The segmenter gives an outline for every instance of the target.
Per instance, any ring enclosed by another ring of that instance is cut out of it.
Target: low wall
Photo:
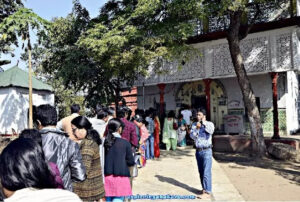
[[[213,150],[219,152],[244,152],[251,151],[251,139],[249,136],[237,135],[216,135],[214,136],[213,137]],[[299,150],[299,144],[300,140],[295,139],[291,138],[282,138],[278,140],[275,140],[268,137],[265,138],[265,143],[267,147],[269,146],[271,142],[279,142],[293,146],[296,150]]]

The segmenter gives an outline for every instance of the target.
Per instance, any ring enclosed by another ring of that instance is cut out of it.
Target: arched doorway
[[[210,85],[210,105],[211,115],[210,113],[211,120],[215,125],[217,131],[224,131],[224,123],[223,119],[224,115],[227,115],[227,95],[224,87],[219,80],[213,80]],[[183,83],[179,88],[176,94],[177,112],[183,104],[188,105],[196,109],[201,107],[206,108],[206,104],[205,85],[201,79],[200,81],[191,82],[187,83]]]

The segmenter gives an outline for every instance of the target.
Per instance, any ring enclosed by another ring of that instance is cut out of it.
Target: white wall
[[[287,128],[287,134],[291,134],[291,133],[299,128],[298,119],[298,109],[297,102],[299,89],[297,75],[296,73],[292,71],[288,71],[287,74],[287,85],[286,104],[286,108]]]
[[[19,99],[15,88],[7,88],[3,89],[0,89],[0,133],[8,134],[12,134],[12,130],[10,129],[14,128],[16,130],[18,124],[22,128],[24,127],[26,123],[24,119],[22,119],[23,115],[22,116],[23,107],[26,103],[26,100],[22,99]]]
[[[246,38],[241,41],[241,50],[244,60],[245,68],[249,75],[254,74],[292,70],[295,68],[300,68],[300,46],[299,42],[300,30],[298,26],[291,26],[278,29],[249,34]],[[180,63],[175,60],[171,63],[164,63],[161,68],[169,73],[166,74],[157,74],[152,67],[149,70],[149,76],[146,78],[141,78],[136,81],[136,86],[149,85],[154,85],[158,83],[171,83],[211,78],[218,79],[216,78],[235,77],[235,74],[229,51],[228,42],[225,37],[221,39],[208,41],[191,45],[198,50],[201,57],[198,55],[185,63],[185,64],[182,68],[178,68]]]
[[[272,101],[272,84],[271,77],[267,74],[263,74],[261,75],[251,76],[249,77],[255,96],[260,98],[260,107],[263,108],[269,108],[273,106]],[[220,79],[221,83],[224,85],[228,98],[228,103],[229,103],[234,100],[236,100],[240,101],[239,106],[232,107],[230,106],[227,108],[244,108],[244,106],[241,92],[240,87],[236,78],[226,78],[224,79]]]
[[[38,106],[44,104],[49,104],[53,106],[54,106],[54,94],[49,92],[50,91],[41,91],[33,90],[33,105]],[[27,101],[29,100],[28,91],[27,89],[19,88],[17,90],[19,95],[20,95],[24,96],[27,100]]]
[[[260,108],[273,108],[272,93],[272,82],[270,74],[260,74],[262,75],[249,76],[250,81],[256,97],[260,97]],[[226,93],[228,97],[227,103],[236,100],[239,102],[239,105],[232,106],[228,105],[228,109],[239,108],[243,110],[244,106],[242,98],[242,94],[238,83],[236,78],[224,78],[219,80],[224,86]],[[287,82],[286,73],[280,73],[278,81],[278,108],[286,108],[287,105],[286,100],[289,99],[290,101],[290,97],[288,97]],[[174,110],[176,107],[175,97],[179,87],[180,87],[181,83],[174,84],[166,84],[165,93],[164,97],[166,104],[166,110]],[[159,88],[155,85],[151,86],[145,86],[145,109],[148,109],[150,107],[154,107],[154,99],[158,104],[160,100]],[[142,87],[138,87],[138,106],[141,110],[143,107],[143,100]],[[295,91],[292,98],[295,99],[298,97],[294,97]],[[296,101],[293,101],[294,105],[296,105]],[[297,80],[292,85],[296,85],[294,84]]]
[[[179,87],[180,87],[180,83],[172,84],[166,84],[166,86],[164,92],[165,92],[164,96],[164,100],[166,104],[166,111],[173,110],[176,108],[176,104],[175,99],[176,93]],[[154,104],[154,99],[158,104],[160,101],[160,91],[157,85],[153,85],[155,86],[145,86],[145,109],[147,109],[151,107],[155,107]],[[138,92],[138,98],[137,96],[138,107],[139,109],[143,109],[143,87],[139,87],[137,88]]]
[[[6,88],[0,89],[0,134],[12,134],[12,128],[19,132],[28,127],[28,110],[29,106],[28,95],[28,90],[14,87],[9,87],[11,88]],[[36,105],[45,104],[49,104],[54,105],[54,94],[50,93],[46,91],[37,91],[33,90],[33,104]]]

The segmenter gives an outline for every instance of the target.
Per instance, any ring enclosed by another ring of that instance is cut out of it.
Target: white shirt
[[[4,202],[82,202],[82,200],[75,194],[69,191],[61,189],[41,189],[27,188],[23,188],[25,189],[18,190],[10,197],[6,199],[4,199]]]
[[[101,138],[103,138],[105,130],[106,130],[107,123],[104,120],[95,118],[89,118],[90,123],[91,122],[93,129],[95,129],[99,134]]]
[[[187,125],[190,125],[190,117],[192,116],[192,112],[190,110],[186,109],[186,110],[181,111],[182,116],[183,114],[183,119],[186,121]]]

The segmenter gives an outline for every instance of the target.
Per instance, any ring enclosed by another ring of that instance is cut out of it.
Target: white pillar
[[[300,0],[297,0],[296,4],[297,10],[297,16],[300,16]]]
[[[298,91],[299,87],[298,85],[297,74],[293,71],[287,71],[287,78],[286,76],[287,82],[287,90],[286,109],[286,123],[287,135],[289,135],[293,132],[299,128],[298,119],[298,108],[297,104],[298,98]]]

